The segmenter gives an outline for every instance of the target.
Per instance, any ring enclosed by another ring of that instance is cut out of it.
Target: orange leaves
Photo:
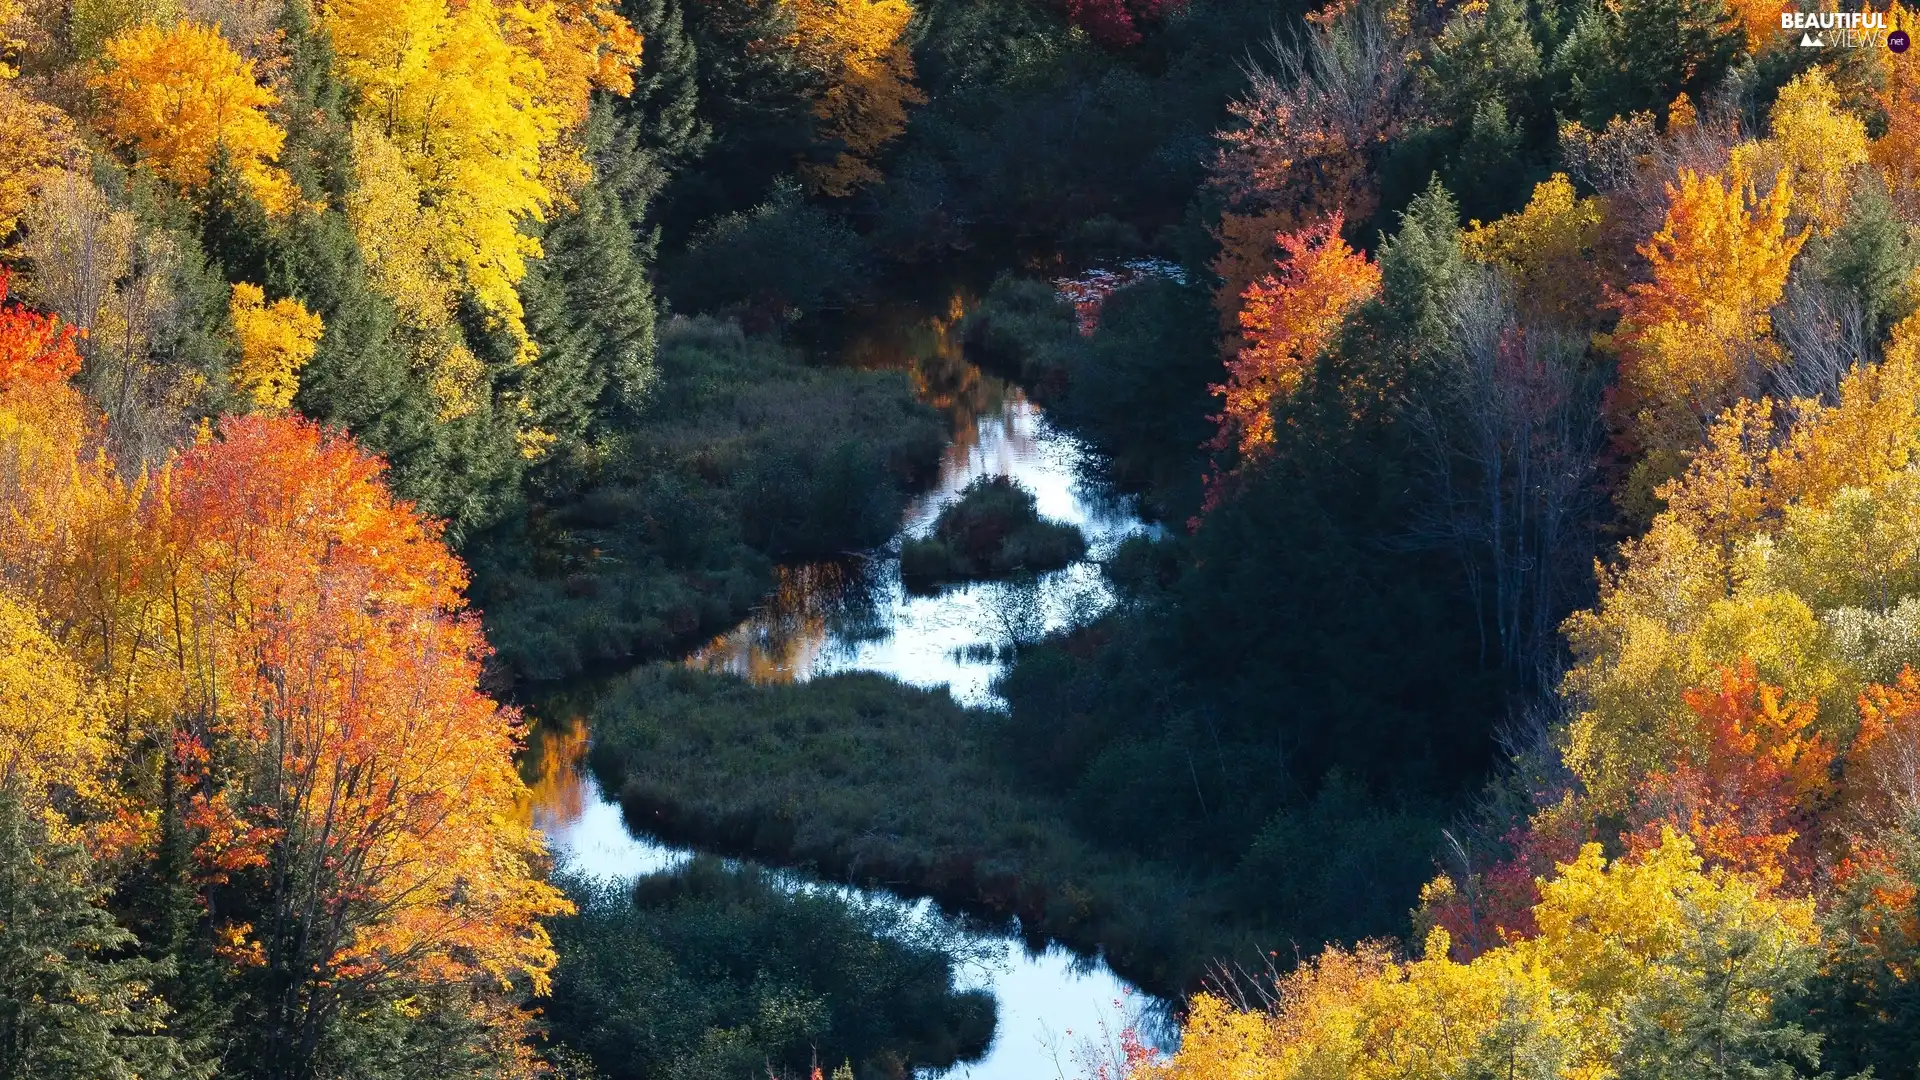
[[[1746,170],[1736,160],[1725,179],[1681,169],[1678,186],[1667,186],[1671,201],[1663,228],[1640,251],[1652,265],[1652,279],[1611,297],[1622,318],[1611,343],[1620,355],[1620,389],[1613,406],[1637,449],[1686,450],[1698,442],[1710,420],[1745,391],[1761,369],[1777,357],[1767,312],[1782,294],[1791,261],[1804,241],[1804,234],[1786,234],[1791,189],[1784,176],[1765,197],[1758,196]]]
[[[477,690],[486,648],[476,620],[460,612],[465,574],[430,522],[386,490],[382,465],[347,439],[299,418],[255,416],[226,420],[216,437],[185,453],[172,472],[170,535],[183,552],[193,607],[186,618],[202,632],[223,696],[221,732],[251,758],[239,785],[255,816],[284,831],[275,858],[332,868],[275,900],[287,918],[312,910],[335,934],[309,929],[331,970],[365,980],[400,976],[435,981],[526,976],[541,984],[553,956],[535,920],[564,908],[558,893],[531,876],[538,843],[515,810],[525,791],[511,765],[519,740],[517,719]]]
[[[1847,755],[1845,792],[1847,807],[1864,833],[1897,825],[1903,815],[1920,806],[1920,679],[1910,667],[1904,668],[1892,686],[1872,686],[1861,696],[1861,725]]]
[[[1752,660],[1743,660],[1739,667],[1722,669],[1720,687],[1689,690],[1684,699],[1699,723],[1696,731],[1683,736],[1683,748],[1672,768],[1649,775],[1641,784],[1630,846],[1638,852],[1659,846],[1663,827],[1689,836],[1704,859],[1753,877],[1771,888],[1807,882],[1813,870],[1809,831],[1814,808],[1828,790],[1833,748],[1814,730],[1818,710],[1812,702],[1782,702],[1780,689],[1759,681]]]
[[[925,96],[913,83],[914,67],[906,32],[915,12],[907,0],[786,0],[795,17],[791,43],[804,63],[824,76],[827,84],[814,104],[813,113],[821,122],[821,136],[844,147],[830,163],[803,163],[799,173],[811,187],[831,196],[844,196],[882,176],[872,163],[880,148],[906,130],[907,106],[926,102]]]
[[[1348,313],[1359,303],[1379,293],[1380,269],[1341,239],[1344,217],[1338,213],[1317,225],[1274,237],[1286,258],[1276,263],[1277,270],[1245,289],[1239,321],[1245,344],[1227,365],[1228,381],[1210,388],[1225,399],[1211,448],[1217,450],[1236,449],[1244,461],[1259,456],[1275,439],[1270,410],[1273,400],[1292,394],[1319,352],[1330,342]]]
[[[277,96],[256,80],[252,63],[236,54],[221,37],[217,28],[186,21],[166,32],[151,24],[138,25],[112,38],[104,47],[108,66],[91,81],[107,100],[101,123],[111,139],[137,148],[157,173],[183,188],[205,185],[217,153],[227,153],[233,167],[268,211],[279,212],[289,208],[298,196],[291,179],[274,164],[286,137],[267,116],[265,111],[277,103]]]
[[[57,316],[38,315],[7,301],[10,273],[0,269],[0,391],[22,386],[64,382],[79,370],[81,360],[74,346],[75,328],[61,324]]]

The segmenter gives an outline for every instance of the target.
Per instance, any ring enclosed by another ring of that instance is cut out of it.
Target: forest
[[[906,1080],[1389,1080],[1920,1080],[1920,58],[1920,10],[1752,0],[0,0],[0,1080]]]

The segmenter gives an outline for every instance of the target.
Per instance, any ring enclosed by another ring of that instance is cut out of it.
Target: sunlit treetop
[[[161,176],[185,189],[201,188],[208,182],[217,156],[225,153],[230,165],[270,213],[288,210],[299,196],[291,180],[276,164],[286,134],[266,115],[278,97],[256,79],[252,63],[235,53],[215,27],[183,21],[169,29],[142,23],[107,41],[101,67],[90,84],[103,95],[99,124],[112,141],[130,147]]]

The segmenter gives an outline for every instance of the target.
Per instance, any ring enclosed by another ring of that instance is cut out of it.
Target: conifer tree
[[[167,968],[142,959],[119,957],[135,940],[100,904],[104,890],[95,884],[92,862],[78,845],[51,837],[44,819],[25,808],[13,792],[0,792],[0,1080],[163,1080],[206,1075],[186,1062],[176,1041],[166,1032],[167,1005],[153,994],[153,983]]]

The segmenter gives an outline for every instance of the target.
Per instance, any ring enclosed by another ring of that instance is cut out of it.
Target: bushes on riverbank
[[[1219,378],[1219,357],[1212,329],[1215,317],[1205,290],[1165,278],[1148,276],[1116,290],[1103,302],[1093,334],[1080,335],[1074,310],[1048,281],[1003,276],[966,320],[963,330],[969,358],[1015,378],[1047,408],[1053,422],[1090,443],[1102,455],[1108,476],[1122,487],[1144,493],[1149,511],[1179,521],[1199,506],[1200,449],[1210,431],[1206,418],[1216,407],[1208,386]]]
[[[526,518],[476,539],[467,552],[474,569],[474,596],[502,664],[518,678],[551,679],[569,677],[597,663],[653,658],[689,646],[739,620],[771,587],[774,561],[823,557],[878,545],[895,530],[907,492],[932,478],[945,438],[937,413],[917,402],[903,374],[806,366],[793,348],[743,334],[732,324],[702,319],[677,321],[661,329],[658,380],[644,408],[581,485],[546,491]]]
[[[1073,526],[1044,520],[1039,515],[1034,495],[1008,476],[983,476],[970,483],[956,500],[942,510],[930,535],[907,540],[901,552],[901,572],[904,584],[911,591],[930,592],[949,582],[993,579],[1023,573],[1042,573],[1063,568],[1085,556],[1086,538]]]
[[[679,667],[656,666],[637,672],[616,686],[594,711],[592,767],[636,828],[683,842],[810,867],[827,877],[881,883],[994,917],[1018,916],[1026,933],[1105,953],[1117,972],[1155,993],[1172,994],[1191,988],[1214,962],[1321,940],[1395,933],[1403,928],[1407,903],[1395,868],[1410,862],[1415,883],[1426,871],[1438,828],[1421,816],[1364,804],[1356,813],[1336,796],[1274,819],[1242,860],[1186,861],[1088,837],[1069,802],[1030,787],[1008,752],[1016,743],[1002,714],[961,708],[943,691],[921,690],[870,674],[835,675],[799,685],[761,686]],[[1335,837],[1355,858],[1327,862],[1310,837]],[[1173,782],[1187,782],[1184,761],[1158,761],[1152,767]]]
[[[738,1080],[771,1072],[803,1076],[816,1060],[827,1073],[850,1061],[859,1080],[894,1080],[923,1069],[942,1070],[983,1055],[992,1039],[996,1006],[989,992],[954,990],[954,934],[937,920],[915,920],[897,908],[856,904],[829,893],[789,891],[765,871],[731,867],[703,856],[673,871],[643,878],[632,889],[618,882],[575,879],[565,883],[580,913],[554,922],[551,929],[561,962],[546,1013],[553,1038],[590,1056],[604,1080]]]

